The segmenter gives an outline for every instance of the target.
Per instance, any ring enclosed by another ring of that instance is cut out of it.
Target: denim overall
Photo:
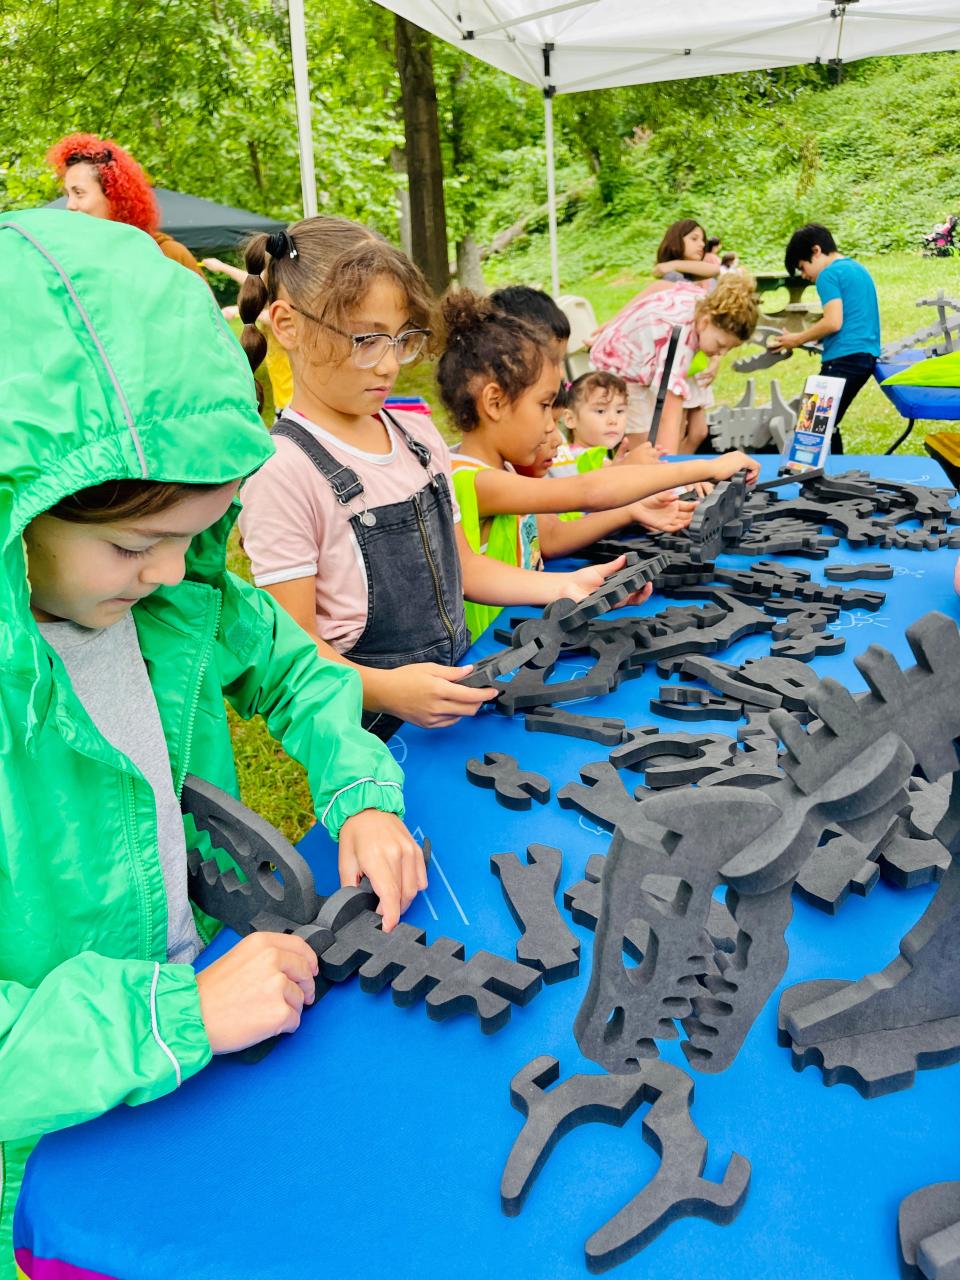
[[[382,413],[426,471],[427,483],[408,499],[369,510],[363,501],[364,487],[354,470],[338,461],[306,428],[282,415],[270,433],[290,439],[301,448],[332,489],[339,504],[351,511],[350,523],[364,563],[368,592],[366,626],[355,644],[344,656],[362,665],[382,669],[423,662],[456,665],[470,643],[464,618],[462,583],[451,496],[446,476],[432,471],[430,448],[415,438],[387,411]],[[386,741],[403,722],[385,713],[364,712],[362,725]]]

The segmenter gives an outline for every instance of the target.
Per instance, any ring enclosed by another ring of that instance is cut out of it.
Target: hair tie
[[[285,257],[292,259],[299,256],[294,242],[287,230],[284,229],[271,234],[267,239],[266,248],[271,257],[275,259]]]

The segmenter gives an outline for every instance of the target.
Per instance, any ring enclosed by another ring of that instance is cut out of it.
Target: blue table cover
[[[590,1124],[561,1139],[516,1219],[500,1213],[499,1178],[523,1119],[509,1104],[510,1077],[539,1053],[558,1056],[562,1075],[600,1070],[580,1055],[571,1027],[591,970],[592,934],[579,928],[583,957],[579,978],[547,987],[499,1033],[485,1037],[471,1015],[433,1023],[421,1002],[406,1010],[347,981],[306,1012],[301,1029],[255,1067],[220,1058],[166,1099],[45,1137],[29,1163],[15,1226],[16,1243],[40,1259],[54,1259],[126,1280],[329,1277],[371,1280],[386,1275],[423,1278],[583,1280],[583,1242],[646,1184],[659,1160],[641,1137],[642,1108],[623,1128]],[[625,1278],[893,1280],[898,1274],[894,1227],[900,1198],[924,1184],[960,1176],[960,1067],[920,1072],[912,1089],[867,1102],[846,1085],[826,1089],[817,1070],[796,1073],[775,1036],[776,994],[757,1021],[734,1064],[722,1075],[697,1075],[693,1117],[710,1142],[706,1176],[719,1177],[734,1150],[752,1161],[752,1184],[741,1216],[727,1228],[690,1218],[674,1225],[615,1273]],[[525,732],[522,720],[491,713],[438,733],[405,727],[391,745],[406,772],[407,822],[416,835],[429,834],[435,851],[429,887],[406,916],[432,938],[445,935],[513,957],[517,931],[489,865],[490,854],[541,842],[563,848],[562,888],[581,878],[588,855],[606,850],[609,836],[576,811],[549,804],[516,814],[465,781],[464,762],[486,750],[505,750],[550,779],[554,792],[607,750],[587,741]],[[817,977],[855,978],[886,963],[931,897],[932,887],[898,891],[881,883],[867,898],[851,897],[834,918],[796,900],[785,985]],[[874,641],[892,650],[902,665],[913,662],[903,631],[928,610],[960,614],[952,583],[955,552],[850,550],[842,543],[832,560],[889,560],[896,568],[879,613],[844,612],[835,628],[849,640],[844,655],[816,660],[816,669],[862,689],[852,658]],[[660,723],[648,707],[661,681],[652,668],[607,697],[580,704],[577,711],[622,716],[629,725]],[[928,458],[832,459],[834,471],[861,464],[881,476],[939,485],[945,481]],[[336,886],[336,850],[317,828],[302,843],[323,892]],[[769,651],[769,635],[740,641],[719,656],[734,663]],[[825,562],[785,558],[822,579]],[[225,931],[203,958],[206,963],[235,940]],[[686,1069],[677,1042],[666,1042],[663,1057]],[[736,725],[706,723],[702,728],[735,733]],[[485,636],[477,652],[497,647]],[[664,608],[660,597],[641,612]]]

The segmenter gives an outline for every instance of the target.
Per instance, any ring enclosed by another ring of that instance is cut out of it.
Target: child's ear
[[[277,299],[268,308],[269,321],[277,340],[283,348],[289,351],[297,349],[299,345],[298,319],[289,301],[285,299]]]
[[[495,382],[489,382],[481,388],[478,398],[478,407],[482,416],[496,422],[501,419],[506,403],[506,399],[500,386]]]

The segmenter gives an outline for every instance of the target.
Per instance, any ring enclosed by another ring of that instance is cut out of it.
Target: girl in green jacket
[[[140,1104],[173,1090],[218,1054],[297,1028],[303,1005],[314,1000],[315,956],[300,939],[264,934],[247,937],[198,976],[190,963],[218,927],[186,900],[186,848],[202,838],[179,818],[179,797],[188,771],[238,794],[224,699],[244,718],[262,714],[273,736],[307,769],[318,816],[338,844],[341,883],[370,876],[388,929],[425,881],[422,854],[402,824],[402,775],[388,749],[360,728],[360,681],[349,668],[320,660],[314,644],[271,599],[226,571],[225,555],[239,481],[266,461],[273,448],[257,417],[250,369],[202,281],[164,257],[142,232],[119,224],[44,210],[0,217],[0,258],[22,301],[0,317],[0,377],[4,414],[0,447],[0,1000],[0,1277],[11,1273],[10,1225],[24,1158],[39,1134],[96,1116],[119,1103]]]

